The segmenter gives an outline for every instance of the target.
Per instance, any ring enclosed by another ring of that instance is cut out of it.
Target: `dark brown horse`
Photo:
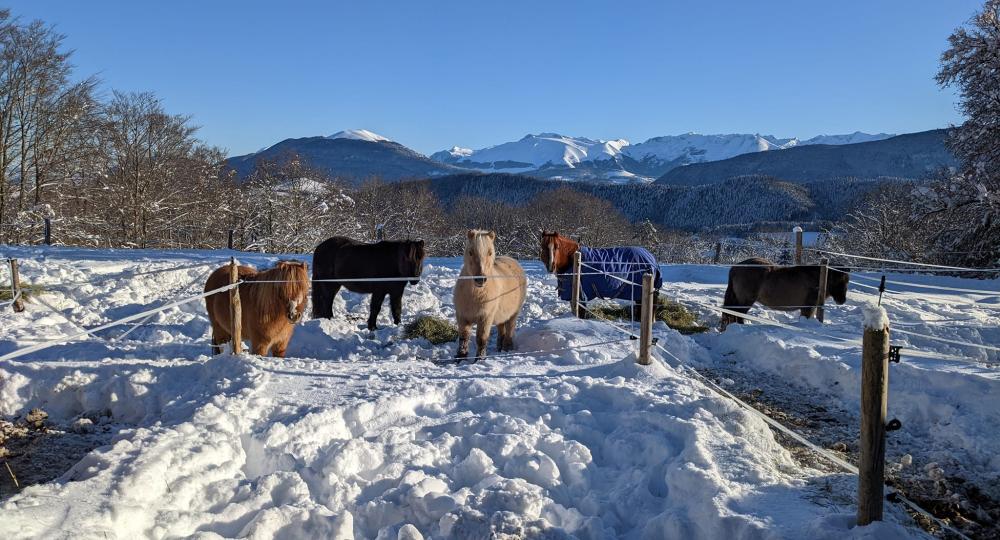
[[[389,295],[393,321],[396,325],[401,323],[402,297],[407,281],[415,285],[419,280],[425,255],[424,241],[383,241],[373,244],[362,243],[345,237],[333,237],[320,244],[313,253],[313,279],[331,281],[314,281],[312,290],[313,318],[332,318],[332,304],[341,287],[353,292],[372,295],[367,328],[374,331],[385,297]],[[352,281],[363,278],[377,278],[373,281]],[[346,280],[340,283],[337,279]]]
[[[780,267],[770,260],[762,258],[750,258],[730,268],[727,288],[723,307],[732,311],[747,314],[754,303],[758,302],[769,308],[784,311],[800,310],[802,317],[813,318],[819,289],[820,267],[806,265],[786,267]],[[848,271],[832,268],[828,268],[826,298],[832,298],[838,304],[842,304],[846,301],[849,279]],[[724,313],[721,319],[721,331],[733,322],[744,323],[744,318]]]
[[[297,261],[281,261],[272,269],[260,271],[248,266],[237,266],[239,277],[243,282],[238,288],[242,310],[241,325],[242,336],[250,340],[253,354],[265,356],[269,351],[276,357],[283,357],[294,330],[294,326],[301,318],[305,309],[309,285],[307,264]],[[231,340],[232,332],[229,291],[209,295],[205,300],[212,328],[212,354],[222,353],[222,344]],[[205,292],[228,285],[232,266],[228,264],[212,272],[206,283]]]

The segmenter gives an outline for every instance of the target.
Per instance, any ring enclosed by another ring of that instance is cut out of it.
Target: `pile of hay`
[[[683,334],[701,333],[707,331],[709,327],[700,323],[696,315],[681,304],[673,301],[662,300],[660,305],[656,306],[654,318],[667,324],[667,326]],[[641,316],[637,308],[634,314],[631,305],[612,303],[606,303],[587,308],[598,317],[615,320],[639,320]]]
[[[436,345],[455,342],[459,336],[457,327],[448,320],[438,317],[427,315],[419,317],[404,327],[403,337],[407,339],[415,339],[424,338]]]
[[[22,282],[20,285],[22,294],[22,299],[26,301],[45,292],[44,286],[35,284],[26,283]],[[0,284],[0,302],[12,300],[12,292],[9,283],[4,284]]]

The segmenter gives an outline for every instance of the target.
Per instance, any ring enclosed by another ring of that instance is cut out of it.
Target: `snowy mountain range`
[[[526,136],[519,140],[477,150],[457,146],[431,155],[431,159],[459,167],[491,172],[521,173],[544,177],[568,179],[591,179],[615,181],[650,180],[658,177],[670,170],[685,165],[726,159],[739,155],[815,144],[840,145],[882,140],[894,136],[886,133],[872,134],[856,132],[848,135],[822,135],[803,140],[755,134],[731,134],[703,135],[694,133],[655,137],[634,145],[625,139],[600,140],[549,133]]]
[[[843,135],[821,135],[809,139],[785,138],[756,134],[728,134],[706,135],[692,133],[655,137],[634,145],[626,139],[601,140],[550,133],[529,134],[518,140],[478,149],[457,146],[425,156],[384,136],[365,129],[349,129],[326,136],[287,139],[254,153],[230,158],[227,163],[241,176],[247,176],[259,160],[282,160],[294,155],[332,176],[355,182],[371,177],[394,181],[412,178],[424,178],[471,171],[516,173],[541,178],[594,181],[611,183],[650,182],[673,170],[687,165],[725,160],[738,156],[813,145],[837,146],[878,141],[894,137],[886,133],[871,134],[859,132]]]

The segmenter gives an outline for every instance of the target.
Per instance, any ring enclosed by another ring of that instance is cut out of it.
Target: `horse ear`
[[[496,236],[496,235],[495,231],[492,231],[492,230],[488,232],[488,237],[489,235],[490,240],[495,240]]]
[[[469,229],[467,233],[467,238],[470,240],[474,239],[475,235],[475,231],[473,229]]]
[[[421,248],[424,248],[425,244],[425,240],[421,239],[417,241],[417,245]]]

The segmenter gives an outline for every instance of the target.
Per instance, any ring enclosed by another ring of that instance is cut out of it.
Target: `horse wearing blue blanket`
[[[542,231],[540,258],[549,272],[557,275],[559,297],[563,300],[571,300],[573,253],[579,251],[581,255],[581,289],[580,293],[581,315],[586,314],[586,302],[598,298],[628,300],[641,307],[643,274],[649,273],[654,276],[655,304],[659,304],[658,292],[662,285],[662,277],[655,257],[647,249],[635,247],[588,248],[569,238],[562,236],[557,232]]]

